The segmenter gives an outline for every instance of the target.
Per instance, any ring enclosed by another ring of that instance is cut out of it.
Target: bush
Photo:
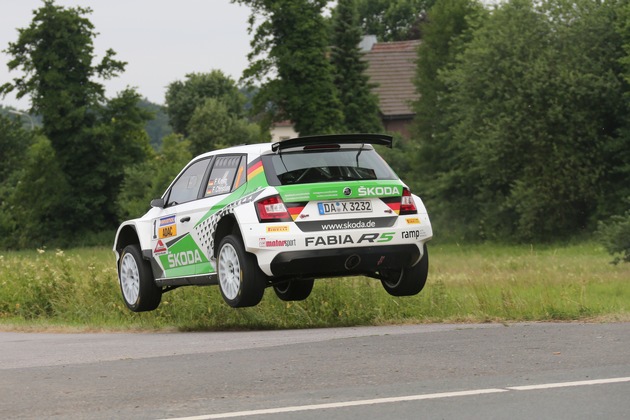
[[[630,262],[630,209],[623,215],[612,216],[605,224],[600,222],[598,230],[598,235],[602,244],[609,253],[615,257],[612,262],[616,264],[621,261]]]

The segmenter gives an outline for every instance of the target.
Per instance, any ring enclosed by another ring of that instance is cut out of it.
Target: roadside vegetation
[[[425,288],[419,295],[409,298],[390,297],[377,281],[361,277],[316,281],[312,295],[305,302],[281,302],[269,288],[258,307],[235,310],[224,304],[217,287],[186,287],[166,293],[159,308],[152,312],[135,314],[127,310],[120,296],[114,265],[114,254],[107,248],[84,248],[69,250],[42,249],[34,251],[4,252],[0,254],[0,330],[59,330],[63,331],[214,330],[304,328],[412,323],[554,321],[630,321],[630,264],[610,264],[610,257],[601,246],[594,243],[560,246],[459,245],[434,243],[429,249],[431,258],[429,279]]]

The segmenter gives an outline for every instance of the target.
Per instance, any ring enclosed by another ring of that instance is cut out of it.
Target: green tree
[[[598,225],[598,235],[600,240],[609,253],[615,256],[613,262],[617,263],[621,261],[630,262],[630,212],[628,208],[630,204],[630,186],[628,182],[630,178],[630,3],[623,1],[613,1],[618,16],[615,27],[616,32],[620,37],[623,51],[619,60],[621,76],[623,80],[624,104],[625,111],[622,116],[617,141],[608,143],[605,149],[605,158],[608,165],[605,175],[605,181],[606,187],[601,189],[610,192],[600,200],[600,217],[605,220]],[[626,197],[620,201],[619,197]]]
[[[189,123],[196,109],[204,104],[206,99],[213,98],[217,99],[224,103],[230,113],[242,118],[244,111],[245,97],[238,89],[236,82],[219,70],[214,70],[209,73],[196,73],[186,74],[186,81],[176,81],[168,85],[166,96],[167,113],[169,117],[169,121],[175,132],[187,136]]]
[[[21,176],[25,168],[25,163],[27,160],[27,153],[29,148],[33,142],[33,131],[28,131],[22,128],[22,124],[17,118],[8,116],[0,115],[0,162],[3,162],[0,166],[0,236],[4,238],[3,247],[10,246],[17,226],[16,213],[11,199],[19,182]]]
[[[463,225],[475,225],[467,209],[469,197],[457,191],[461,186],[450,184],[446,182],[459,167],[457,162],[463,156],[460,145],[452,140],[451,130],[453,122],[448,118],[450,105],[446,100],[448,88],[438,75],[454,66],[456,54],[464,49],[471,36],[471,23],[476,22],[478,26],[488,15],[480,3],[474,0],[443,0],[436,3],[427,13],[427,20],[421,24],[423,39],[418,49],[418,57],[414,82],[419,98],[413,105],[416,115],[412,127],[413,138],[417,141],[417,153],[410,156],[415,162],[414,180],[423,187],[423,197],[433,208],[440,209],[435,213],[438,220],[442,214],[445,220],[453,220],[453,212],[458,214]]]
[[[66,220],[68,205],[73,199],[69,186],[59,164],[59,160],[49,140],[45,137],[40,135],[28,149],[17,181],[2,209],[5,216],[9,214],[13,225],[9,227],[11,232],[3,246],[14,247],[29,247],[40,246],[49,242],[51,238],[56,238],[60,246],[67,246],[69,238],[73,237]]]
[[[98,113],[98,120],[92,128],[83,132],[90,138],[84,143],[97,145],[100,150],[92,155],[101,157],[99,161],[93,161],[93,171],[87,179],[97,181],[101,184],[93,187],[101,193],[95,197],[88,190],[91,186],[85,182],[81,184],[84,194],[92,200],[91,204],[86,203],[86,207],[96,205],[100,210],[98,215],[92,215],[93,219],[103,218],[102,223],[104,227],[116,226],[118,221],[116,203],[121,184],[124,178],[125,168],[132,166],[149,158],[153,153],[145,127],[152,114],[145,109],[138,107],[140,96],[135,90],[127,89],[108,101],[106,105]],[[93,151],[99,150],[93,147]],[[97,200],[98,204],[92,201]]]
[[[333,16],[333,34],[331,59],[334,70],[334,81],[341,104],[341,109],[344,116],[344,125],[347,132],[378,132],[383,131],[379,116],[378,98],[370,89],[374,86],[369,84],[369,78],[365,73],[369,64],[362,59],[362,55],[359,46],[362,36],[360,27],[358,25],[358,16],[355,0],[339,0]]]
[[[210,98],[201,106],[196,109],[191,119],[187,130],[189,133],[190,149],[193,155],[196,155],[210,151],[240,144],[249,144],[259,142],[263,140],[259,124],[250,123],[244,118],[240,118],[236,115],[230,112],[227,106],[221,101],[214,98]]]
[[[246,82],[251,85],[260,83],[261,87],[254,100],[254,112],[265,112],[272,121],[291,119],[300,135],[319,134],[337,132],[342,129],[343,117],[335,91],[332,67],[327,57],[328,40],[326,24],[321,12],[327,4],[327,0],[233,0],[233,2],[250,6],[249,31],[255,33],[251,42],[252,50],[248,56],[250,63],[243,75]]]
[[[30,95],[31,111],[43,117],[42,131],[50,141],[60,169],[70,192],[63,200],[64,205],[57,214],[66,229],[58,229],[57,236],[79,235],[88,230],[95,231],[113,227],[115,222],[114,211],[111,206],[115,201],[123,167],[134,159],[143,159],[143,153],[137,154],[137,150],[146,150],[146,137],[138,134],[138,121],[146,122],[146,115],[135,109],[139,97],[130,90],[108,103],[104,95],[104,86],[94,78],[108,79],[123,71],[125,63],[114,59],[115,53],[109,49],[100,63],[94,64],[93,39],[96,35],[93,25],[85,16],[92,11],[88,8],[66,8],[56,5],[53,0],[44,0],[42,7],[34,11],[34,17],[29,27],[19,30],[18,40],[10,44],[6,51],[12,58],[8,64],[10,70],[22,70],[22,75],[0,87],[0,94],[16,91],[18,97]]]
[[[513,0],[499,6],[475,33],[472,39],[458,56],[454,66],[437,73],[447,89],[442,126],[449,129],[436,135],[445,137],[442,144],[448,144],[452,155],[434,175],[433,186],[445,202],[456,197],[458,207],[451,207],[452,215],[483,236],[515,237],[525,240],[554,238],[574,234],[589,225],[601,195],[600,184],[607,165],[602,151],[615,139],[620,117],[623,113],[621,84],[616,70],[621,50],[609,4],[582,0],[574,1],[552,0],[534,3],[529,0]]]
[[[139,107],[149,112],[153,117],[146,123],[145,128],[150,139],[150,143],[154,150],[158,150],[160,148],[163,138],[171,134],[173,130],[169,123],[169,119],[166,113],[166,107],[161,105],[150,102],[146,99],[141,99],[138,104]]]
[[[163,139],[159,153],[152,153],[149,159],[132,166],[128,166],[125,170],[125,175],[117,201],[118,217],[123,220],[138,217],[145,213],[150,207],[150,201],[161,196],[174,178],[179,172],[192,158],[190,151],[190,143],[180,135],[172,134]]]
[[[9,44],[5,52],[13,58],[7,63],[10,70],[20,69],[22,74],[0,88],[0,93],[5,94],[14,90],[18,99],[30,94],[31,111],[43,116],[43,132],[50,139],[62,162],[62,167],[66,167],[72,159],[66,149],[72,149],[72,134],[86,125],[91,118],[90,108],[104,98],[104,89],[102,84],[93,81],[93,77],[111,78],[124,70],[125,63],[114,59],[115,53],[110,48],[100,63],[94,65],[93,39],[96,35],[93,24],[84,16],[92,12],[90,8],[66,8],[56,5],[53,0],[44,0],[42,7],[34,11],[34,17],[29,27],[19,30],[18,41]]]
[[[421,37],[419,26],[423,19],[423,13],[431,7],[435,2],[434,0],[358,0],[358,8],[360,25],[365,35],[376,35],[378,40],[382,42],[402,41],[406,40],[417,39]]]

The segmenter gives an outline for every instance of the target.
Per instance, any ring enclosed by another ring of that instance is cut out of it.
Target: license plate
[[[318,205],[319,214],[322,215],[336,214],[349,213],[365,213],[372,212],[372,208],[371,201],[367,200],[361,201],[341,201],[319,202]]]

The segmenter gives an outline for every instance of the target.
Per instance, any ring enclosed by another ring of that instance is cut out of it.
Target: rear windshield
[[[398,179],[394,173],[383,159],[372,149],[349,149],[313,151],[285,152],[281,154],[266,155],[262,157],[268,183],[273,186],[341,181],[366,180],[387,180]]]

